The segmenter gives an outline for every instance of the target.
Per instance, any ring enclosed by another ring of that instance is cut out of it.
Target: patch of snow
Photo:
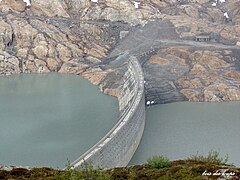
[[[31,6],[31,4],[30,0],[23,0],[26,4],[26,6]]]
[[[224,0],[219,0],[220,4],[221,3],[227,2]]]
[[[98,0],[91,0],[91,2],[99,3],[98,2]]]
[[[218,4],[216,3],[212,3],[212,7],[213,5],[214,7]]]
[[[150,101],[146,101],[148,102],[145,104],[150,105]]]
[[[135,8],[138,9],[140,4],[140,2],[133,1]]]
[[[229,16],[227,12],[225,12],[224,15],[226,18],[229,18]]]

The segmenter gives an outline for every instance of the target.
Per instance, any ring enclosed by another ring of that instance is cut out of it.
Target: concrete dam
[[[76,169],[80,169],[83,162],[89,162],[95,167],[111,168],[116,167],[126,166],[130,161],[136,150],[140,142],[141,138],[143,134],[145,123],[145,107],[144,84],[144,77],[142,69],[136,57],[131,56],[128,64],[128,68],[123,77],[123,83],[118,97],[120,117],[116,125],[96,144],[76,160],[69,165]]]

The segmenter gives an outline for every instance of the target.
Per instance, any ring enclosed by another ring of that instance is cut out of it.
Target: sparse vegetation
[[[91,163],[84,162],[81,166],[80,169],[80,171],[74,169],[70,166],[69,165],[67,169],[64,173],[56,174],[52,177],[49,179],[56,180],[110,180],[109,174],[105,172],[107,171],[100,168],[97,168],[95,170],[91,164]]]
[[[203,180],[207,179],[212,180],[216,180],[224,177],[221,175],[203,175],[203,172],[217,172],[221,169],[225,169],[227,172],[231,172],[235,174],[230,179],[239,179],[240,175],[240,169],[232,166],[220,165],[217,161],[212,161],[211,160],[212,164],[202,161],[199,161],[197,157],[196,159],[182,160],[168,162],[168,168],[152,168],[149,164],[132,166],[133,167],[112,168],[114,169],[103,170],[98,168],[94,169],[91,165],[86,163],[82,165],[81,171],[74,170],[69,167],[67,171],[56,170],[48,168],[37,168],[30,170],[19,168],[14,169],[11,171],[6,171],[0,170],[0,179],[8,180],[12,179],[33,180],[174,180],[178,179],[187,180]],[[150,158],[161,162],[163,156],[155,156],[155,158]],[[210,152],[211,156],[216,157],[216,153],[212,154]],[[164,157],[164,163],[167,158]],[[212,162],[217,162],[216,164]]]
[[[158,156],[153,156],[153,157],[148,159],[147,161],[149,166],[153,168],[159,168],[157,169],[168,167],[170,166],[170,162],[168,158],[167,158],[162,155]]]
[[[228,158],[229,158],[227,154],[225,157],[226,158],[221,158],[219,154],[219,152],[215,151],[210,151],[207,156],[199,155],[194,155],[189,158],[189,160],[193,160],[200,161],[210,164],[219,164],[217,165],[226,164],[228,162]]]

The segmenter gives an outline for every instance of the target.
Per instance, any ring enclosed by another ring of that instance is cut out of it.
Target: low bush
[[[110,177],[108,173],[104,170],[100,168],[94,168],[91,164],[91,163],[84,162],[78,170],[73,169],[69,164],[67,170],[62,173],[58,174],[56,174],[52,177],[48,179],[55,180],[110,180]]]
[[[228,161],[228,155],[225,156],[225,158],[221,158],[219,154],[219,152],[215,151],[210,151],[207,156],[199,155],[194,155],[187,159],[189,160],[193,160],[200,161],[210,164],[219,164],[217,165],[226,164]]]
[[[153,156],[153,157],[148,159],[147,161],[149,166],[153,168],[157,168],[158,169],[168,167],[170,166],[170,162],[169,159],[161,155],[159,156]]]

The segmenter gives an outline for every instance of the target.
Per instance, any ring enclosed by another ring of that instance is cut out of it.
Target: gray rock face
[[[239,11],[238,0],[229,1],[219,4],[215,8],[208,0],[184,1],[141,1],[139,8],[135,7],[133,2],[129,0],[114,0],[93,2],[88,0],[52,0],[48,1],[40,0],[32,1],[31,7],[27,7],[23,1],[4,0],[0,2],[0,10],[1,14],[0,23],[0,74],[7,75],[23,72],[45,73],[50,72],[71,73],[81,75],[100,87],[103,92],[114,96],[118,96],[119,87],[122,85],[121,78],[126,70],[126,64],[131,56],[136,56],[143,67],[145,75],[146,101],[155,101],[155,103],[163,103],[186,100],[197,101],[214,101],[239,100],[239,46],[233,46],[240,41]],[[207,35],[212,39],[208,42],[196,42],[195,37],[202,34]],[[231,21],[224,21],[223,12],[229,12]]]
[[[174,85],[174,81],[181,77],[184,73],[188,72],[188,68],[184,67],[181,67],[173,65],[171,65],[167,66],[169,67],[159,66],[148,61],[144,64],[143,69],[144,67],[145,83],[145,93],[146,101],[153,101],[157,104],[168,103],[187,100],[187,98],[182,94],[181,94],[179,89]],[[173,73],[173,68],[176,73],[177,70],[179,74]]]

